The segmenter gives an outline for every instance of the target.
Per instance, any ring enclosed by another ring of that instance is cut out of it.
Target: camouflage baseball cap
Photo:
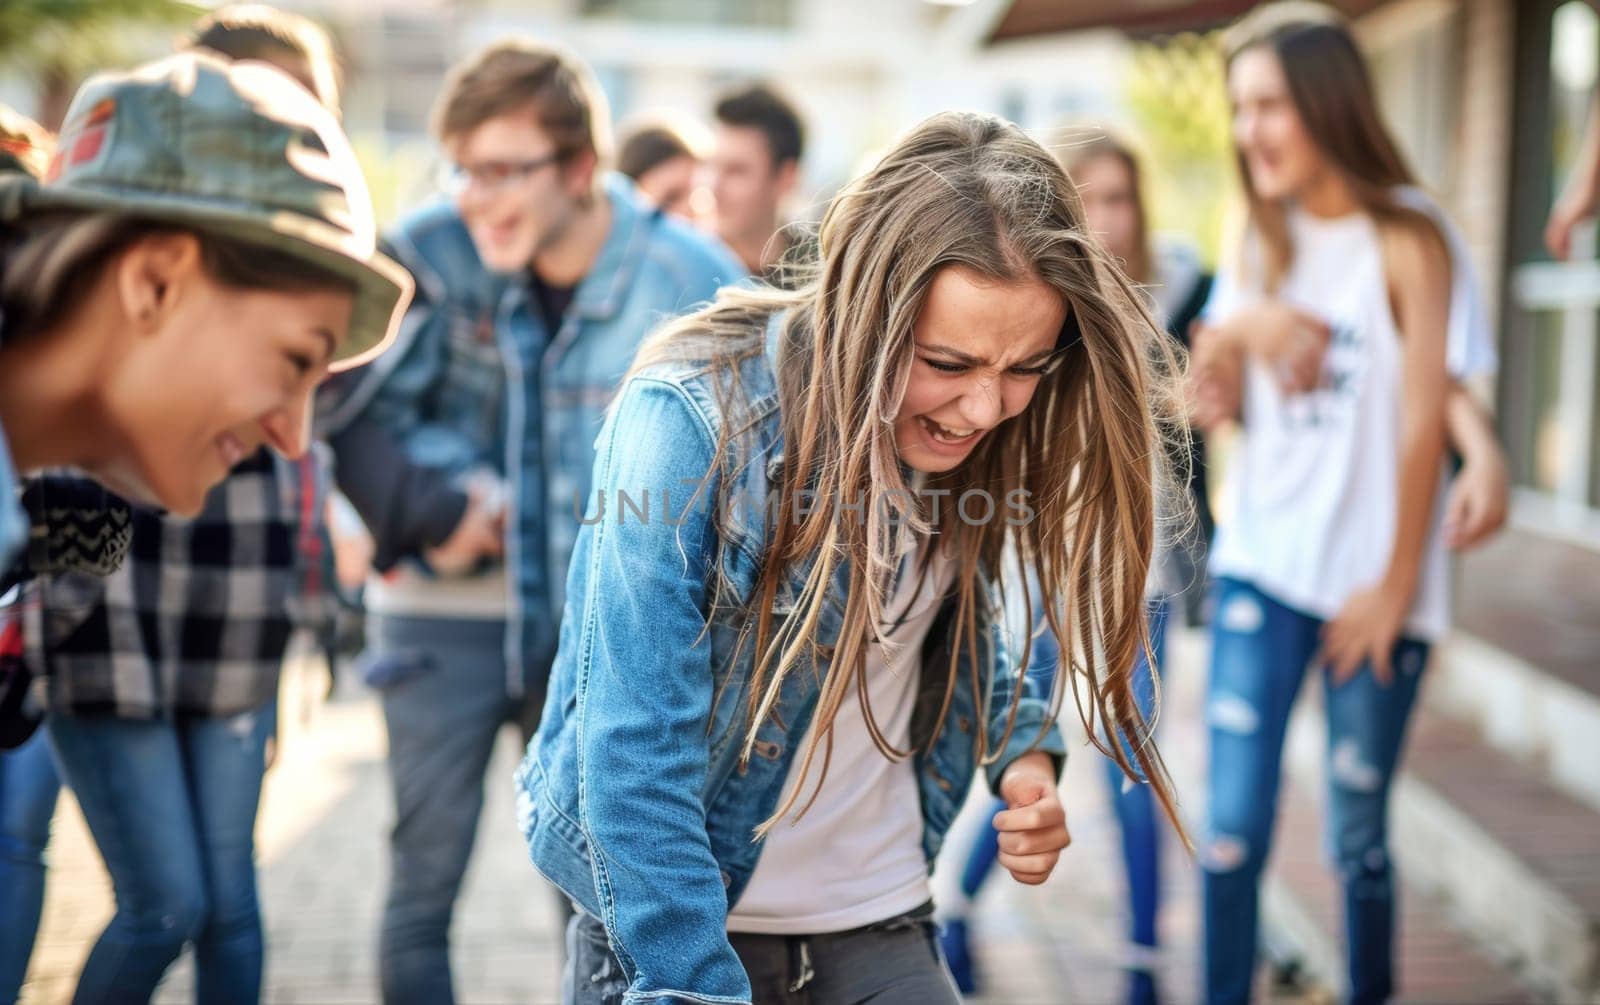
[[[19,194],[22,213],[52,210],[105,211],[179,225],[273,248],[320,266],[354,284],[355,300],[349,334],[336,352],[332,370],[348,369],[372,359],[390,343],[414,290],[413,280],[406,270],[377,250],[376,227],[365,181],[350,144],[331,113],[289,77],[262,63],[231,63],[201,52],[185,52],[129,71],[97,75],[81,86],[69,108],[55,153],[41,182],[12,177],[2,184],[25,187]]]

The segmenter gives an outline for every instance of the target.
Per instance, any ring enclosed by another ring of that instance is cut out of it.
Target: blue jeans
[[[507,696],[503,622],[375,617],[369,620],[369,677],[385,681],[381,694],[388,739],[388,762],[395,801],[395,824],[390,838],[391,872],[380,938],[380,972],[384,1002],[444,1005],[454,1001],[449,954],[449,933],[454,907],[469,860],[484,799],[483,782],[496,738],[505,722],[518,723],[525,741],[537,725],[544,694],[544,680],[529,680],[522,700]]]
[[[18,998],[34,943],[42,907],[45,879],[45,853],[60,783],[43,729],[17,749],[0,754],[0,1003],[12,1003]]]
[[[186,717],[171,721],[52,714],[46,726],[65,779],[73,789],[111,877],[117,910],[85,962],[74,1000],[79,1003],[147,1002],[163,975],[188,942],[195,948],[196,1000],[203,1005],[259,1001],[264,953],[256,886],[253,838],[270,716],[262,709],[226,718]]]
[[[1109,790],[1121,833],[1123,858],[1129,899],[1130,941],[1139,945],[1153,947],[1158,945],[1157,920],[1160,895],[1160,859],[1159,812],[1148,784],[1131,784],[1114,760],[1102,757]],[[1155,681],[1149,663],[1142,652],[1134,665],[1132,684],[1137,706],[1147,724],[1155,712]],[[1157,666],[1164,670],[1165,631],[1170,602],[1163,598],[1148,606],[1148,629]],[[1131,747],[1124,739],[1124,750],[1130,762],[1136,764]]]
[[[1205,978],[1207,1002],[1218,1005],[1248,1001],[1257,950],[1260,878],[1268,857],[1279,788],[1282,749],[1290,713],[1302,680],[1319,652],[1322,621],[1286,607],[1244,581],[1218,580],[1207,712],[1210,741],[1209,816],[1202,850]],[[1387,848],[1387,799],[1428,652],[1427,643],[1403,638],[1394,647],[1394,683],[1382,686],[1367,665],[1340,687],[1322,673],[1328,730],[1328,843],[1343,886],[1350,1000],[1359,1005],[1384,1001],[1393,993],[1396,886]]]

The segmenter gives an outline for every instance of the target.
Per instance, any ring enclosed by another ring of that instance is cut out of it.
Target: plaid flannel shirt
[[[66,572],[44,576],[29,585],[32,601],[24,604],[28,660],[45,681],[48,707],[54,712],[148,718],[188,715],[226,716],[257,708],[275,698],[281,666],[294,629],[320,612],[313,596],[320,580],[327,464],[314,454],[292,463],[264,449],[238,466],[210,495],[201,514],[190,521],[135,509],[132,545],[123,567],[106,578]]]

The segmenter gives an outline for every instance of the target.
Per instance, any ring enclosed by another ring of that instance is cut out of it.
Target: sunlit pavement
[[[286,674],[281,753],[266,782],[258,835],[261,888],[268,943],[265,1000],[272,1003],[363,1003],[377,1001],[376,943],[387,861],[385,835],[391,821],[381,716],[375,697],[351,682],[325,703],[321,664],[305,662]],[[985,987],[977,1001],[999,1005],[1117,1002],[1124,982],[1121,866],[1097,753],[1075,737],[1064,786],[1074,843],[1051,879],[1040,888],[1020,886],[999,870],[980,898],[973,927]],[[519,753],[514,734],[505,733],[487,779],[485,816],[454,931],[455,982],[463,1004],[556,1002],[557,924],[551,898],[532,869],[513,822],[509,779]],[[109,883],[71,796],[64,793],[56,821],[44,921],[22,1002],[65,1002],[95,936],[111,914]],[[1165,878],[1163,1000],[1178,1005],[1194,1000],[1196,920],[1194,871],[1175,841],[1167,842]],[[1162,744],[1179,780],[1196,774],[1202,739],[1194,713],[1197,680],[1191,638],[1177,645]],[[163,983],[157,1002],[192,1001],[192,967],[186,956]],[[984,791],[958,823],[949,848],[965,847],[965,830],[979,822],[989,796]]]

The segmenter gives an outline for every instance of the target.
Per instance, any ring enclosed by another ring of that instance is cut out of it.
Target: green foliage
[[[108,30],[134,23],[153,25],[181,25],[196,20],[205,10],[199,5],[178,0],[8,0],[0,6],[0,62],[33,62],[40,56],[54,54],[64,44],[103,36]]]
[[[1146,153],[1145,185],[1153,229],[1181,235],[1193,242],[1209,265],[1216,262],[1224,215],[1236,183],[1230,136],[1230,115],[1225,88],[1224,67],[1215,35],[1184,34],[1155,42],[1138,43],[1134,48],[1125,85],[1126,101]]]
[[[81,77],[102,68],[126,64],[149,54],[138,43],[146,40],[138,29],[181,27],[193,22],[205,11],[203,7],[179,0],[3,0],[0,4],[0,65],[18,68],[40,80],[45,106],[60,106]],[[60,112],[60,107],[48,107],[46,113]]]
[[[424,138],[396,142],[378,132],[357,132],[349,134],[368,186],[376,218],[381,226],[387,226],[406,211],[434,195],[438,190],[434,180],[438,154],[432,141]]]

